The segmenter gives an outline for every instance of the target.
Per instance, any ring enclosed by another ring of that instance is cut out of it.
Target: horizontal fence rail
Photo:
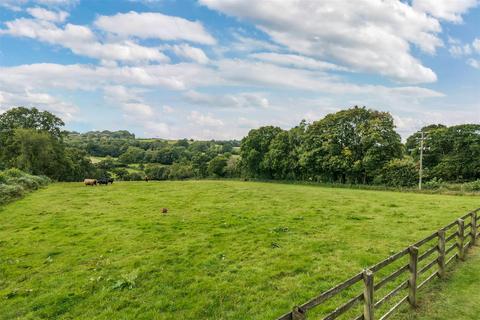
[[[421,240],[383,260],[313,298],[299,306],[295,306],[292,311],[281,316],[276,320],[302,320],[306,319],[308,311],[324,303],[359,283],[363,283],[363,291],[355,295],[346,302],[340,305],[321,319],[326,320],[333,320],[343,315],[355,306],[363,302],[363,313],[354,317],[353,320],[373,320],[376,311],[387,304],[391,299],[399,294],[403,290],[408,289],[408,295],[401,298],[381,315],[376,315],[375,318],[382,320],[388,319],[400,306],[407,302],[414,308],[417,304],[417,292],[432,280],[438,277],[444,279],[446,267],[457,259],[464,260],[469,247],[475,245],[479,236],[480,217],[480,208],[468,213]],[[408,263],[401,266],[375,283],[374,274],[408,255]],[[389,292],[375,301],[373,294],[389,284],[395,286]],[[394,281],[408,272],[408,279],[401,282]],[[458,250],[452,256],[448,257],[453,250]],[[428,274],[420,283],[419,278]],[[420,247],[424,250],[419,254]],[[424,249],[426,245],[430,246]]]

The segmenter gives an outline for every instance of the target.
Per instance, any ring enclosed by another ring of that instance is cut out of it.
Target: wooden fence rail
[[[383,320],[388,318],[403,304],[407,302],[413,307],[417,305],[417,292],[436,277],[444,278],[446,267],[457,259],[464,260],[468,248],[476,244],[479,235],[480,208],[468,213],[437,231],[397,253],[346,280],[299,306],[294,307],[292,311],[281,316],[276,320],[302,320],[306,319],[308,311],[322,304],[358,283],[363,283],[363,291],[339,306],[321,319],[326,320],[334,320],[356,306],[363,302],[363,313],[353,318],[355,320],[372,320],[376,318]],[[408,255],[408,262],[375,283],[374,277],[377,272]],[[377,316],[376,311],[404,289],[408,289],[408,295],[403,297],[387,310],[384,314]],[[375,302],[374,294],[388,284],[397,284],[392,290]],[[399,284],[392,282],[408,271],[409,278]],[[419,283],[419,277],[430,271],[432,273]],[[428,244],[432,247],[424,249],[422,254],[419,254],[419,249]],[[424,263],[423,262],[436,253],[434,259]],[[453,250],[458,250],[450,258],[446,258]],[[432,245],[434,238],[438,241]],[[453,233],[447,236],[449,232]],[[437,267],[433,272],[434,267]]]

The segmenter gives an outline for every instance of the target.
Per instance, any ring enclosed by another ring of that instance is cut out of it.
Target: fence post
[[[292,311],[292,320],[304,320],[306,319],[306,315],[305,313],[300,307],[296,306],[295,306]]]
[[[363,319],[366,320],[374,320],[374,275],[372,271],[367,269],[368,270],[365,270],[363,274],[364,288],[364,308]]]
[[[417,303],[416,302],[417,281],[417,277],[418,255],[418,248],[412,245],[409,249],[410,256],[409,269],[410,273],[409,282],[409,291],[408,300],[410,304],[412,307],[416,307]]]
[[[471,215],[471,225],[472,223],[471,230],[471,238],[472,238],[471,242],[471,246],[473,246],[476,244],[477,236],[477,212],[475,211],[473,211]]]
[[[438,265],[439,269],[438,273],[441,279],[445,277],[445,258],[446,254],[445,253],[446,251],[445,230],[439,230],[438,233]]]
[[[464,260],[464,229],[465,229],[464,225],[464,221],[463,219],[459,219],[457,220],[458,226],[458,242],[457,242],[459,253],[459,258],[460,260]]]

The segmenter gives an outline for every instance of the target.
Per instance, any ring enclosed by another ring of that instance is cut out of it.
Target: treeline
[[[64,141],[64,133],[62,129],[64,123],[61,119],[46,111],[40,111],[35,108],[30,109],[22,107],[18,107],[9,110],[0,115],[0,169],[17,168],[33,175],[44,175],[54,180],[61,181],[78,181],[95,174],[96,169],[90,160],[88,153],[84,150],[68,146]]]
[[[425,137],[423,165],[425,186],[433,188],[445,187],[447,183],[473,182],[465,186],[469,189],[480,188],[480,131],[480,124],[467,124],[448,127],[440,124],[426,126],[408,138],[404,145],[395,129],[393,118],[389,113],[368,109],[364,107],[355,107],[330,114],[320,120],[310,123],[303,121],[295,127],[287,130],[272,126],[266,126],[251,130],[241,141],[197,141],[184,139],[175,141],[156,139],[139,139],[127,131],[95,131],[84,133],[62,131],[64,121],[49,112],[20,107],[11,109],[0,115],[0,169],[17,168],[33,175],[44,175],[56,181],[80,181],[86,178],[112,177],[122,180],[141,180],[147,176],[154,180],[224,177],[305,181],[348,184],[383,185],[397,187],[412,187],[417,183],[419,171],[419,140],[422,131]]]
[[[335,183],[362,184],[378,184],[392,186],[414,186],[418,180],[419,141],[420,131],[409,137],[405,145],[401,141],[400,135],[396,132],[393,119],[390,113],[357,107],[331,114],[322,119],[309,124],[303,121],[297,126],[289,130],[283,130],[279,127],[267,126],[252,130],[241,142],[241,174],[247,177],[266,179],[299,180]],[[480,125],[468,124],[449,127],[442,125],[431,125],[421,129],[426,136],[424,143],[424,177],[427,182],[437,183],[442,181],[455,182],[473,181],[480,178]]]
[[[113,132],[107,131],[100,132],[88,132],[83,134],[73,133],[68,133],[65,140],[68,145],[84,150],[92,156],[100,157],[100,161],[94,165],[101,171],[96,175],[107,176],[113,176],[121,180],[142,180],[146,176],[151,179],[160,180],[174,180],[191,178],[226,177],[238,176],[236,165],[240,145],[240,141],[198,141],[183,139],[176,141],[170,141],[158,139],[135,139],[134,135],[117,131]]]

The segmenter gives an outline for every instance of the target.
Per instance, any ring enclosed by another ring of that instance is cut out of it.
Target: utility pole
[[[423,166],[423,156],[424,144],[425,136],[423,131],[421,131],[420,146],[420,151],[419,170],[419,182],[418,186],[419,190],[422,190],[422,184]]]

